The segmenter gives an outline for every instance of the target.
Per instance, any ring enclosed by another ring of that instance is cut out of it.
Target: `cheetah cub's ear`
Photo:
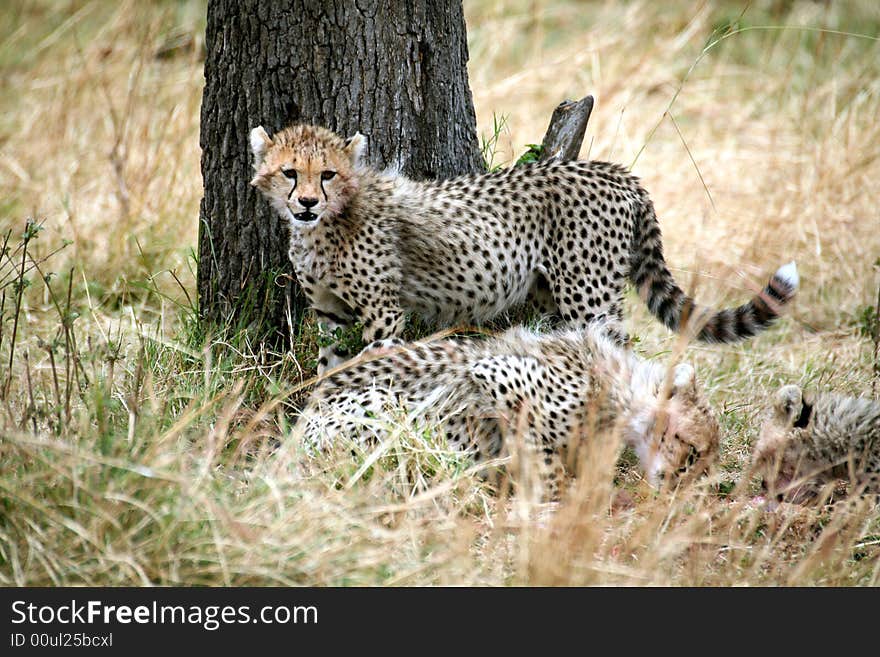
[[[249,136],[250,147],[254,157],[254,169],[257,170],[261,165],[269,148],[274,144],[265,129],[261,125],[252,129]]]
[[[673,375],[673,382],[671,392],[671,396],[675,396],[692,395],[696,393],[695,372],[694,368],[689,363],[680,363],[675,367]]]
[[[773,401],[773,408],[779,419],[785,424],[792,427],[801,414],[804,402],[802,390],[799,386],[792,384],[783,387],[776,392]]]
[[[366,145],[366,138],[360,132],[356,132],[353,136],[349,137],[345,142],[344,151],[348,156],[351,162],[352,166],[357,167],[361,164],[361,157]]]

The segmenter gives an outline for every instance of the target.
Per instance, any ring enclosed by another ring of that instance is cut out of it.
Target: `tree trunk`
[[[541,146],[542,150],[540,159],[566,161],[577,159],[582,146],[588,121],[594,105],[594,98],[589,95],[578,101],[564,100],[555,108]]]
[[[287,252],[287,227],[249,185],[252,174],[248,143],[249,129],[262,124],[271,133],[295,122],[320,124],[347,136],[358,130],[366,136],[368,161],[379,167],[400,166],[407,175],[423,178],[446,177],[482,169],[466,66],[468,57],[462,1],[392,0],[208,0],[205,84],[201,117],[202,172],[205,190],[200,209],[198,288],[202,318],[216,324],[237,316],[282,335],[298,325],[305,301],[290,274]]]

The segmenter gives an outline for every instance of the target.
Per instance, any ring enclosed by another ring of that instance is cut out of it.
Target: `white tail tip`
[[[789,285],[793,289],[797,289],[799,286],[799,276],[796,263],[793,261],[784,265],[777,270],[775,274],[775,277],[780,279]]]

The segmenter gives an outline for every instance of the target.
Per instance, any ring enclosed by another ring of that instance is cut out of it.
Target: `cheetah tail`
[[[779,316],[795,295],[799,285],[799,276],[795,262],[791,262],[778,269],[761,292],[746,303],[737,307],[717,311],[701,307],[679,287],[667,267],[663,256],[660,229],[649,200],[641,227],[636,230],[636,242],[634,246],[630,277],[652,314],[673,331],[680,332],[682,320],[694,317],[702,324],[695,338],[703,342],[734,342],[753,336],[769,327]]]

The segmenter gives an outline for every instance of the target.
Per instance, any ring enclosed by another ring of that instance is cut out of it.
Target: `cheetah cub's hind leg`
[[[592,324],[601,326],[605,335],[613,342],[621,346],[629,345],[630,339],[624,325],[622,309],[618,303],[612,303],[609,310],[595,315],[591,314],[577,315],[563,301],[563,307],[569,310],[567,320],[554,296],[553,290],[545,274],[539,274],[530,288],[526,298],[526,307],[548,320],[550,328],[559,328],[566,327],[576,329]]]
[[[545,439],[542,431],[543,416],[541,412],[540,383],[545,375],[544,368],[535,358],[507,355],[484,358],[470,366],[469,375],[490,402],[488,412],[498,418],[504,444],[509,449],[513,448],[514,468],[518,462],[520,474],[526,474],[533,463],[537,466],[536,473],[541,489],[541,497],[547,501],[558,500],[564,473],[564,465],[557,446]]]

